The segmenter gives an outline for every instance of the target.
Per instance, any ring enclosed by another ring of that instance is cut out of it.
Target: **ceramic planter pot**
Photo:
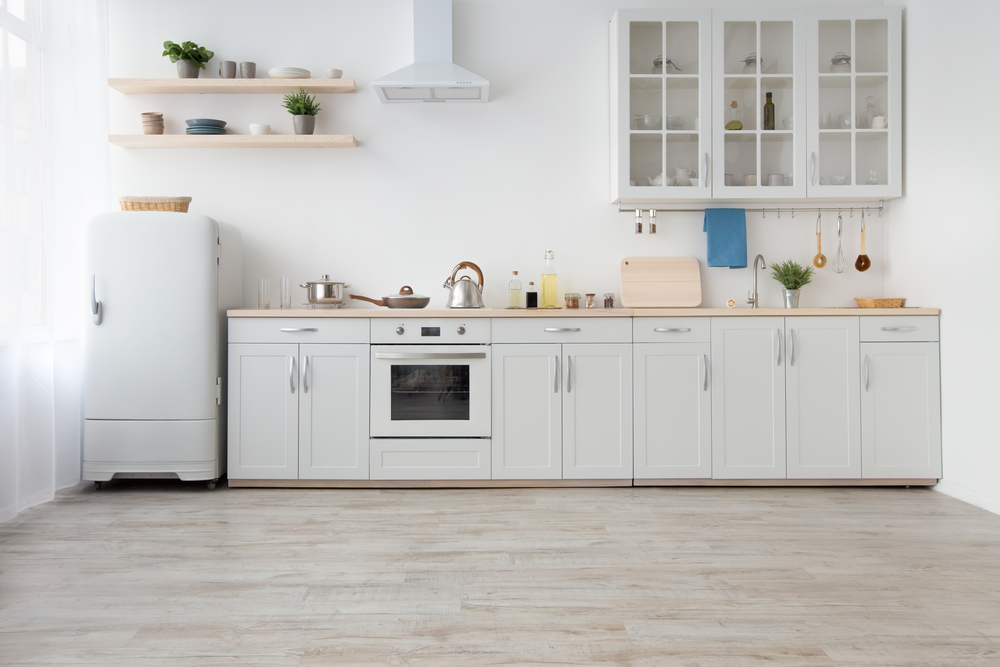
[[[799,304],[800,290],[789,290],[782,288],[782,294],[785,308],[798,308]]]
[[[315,125],[315,116],[309,115],[293,115],[294,134],[299,135],[311,135],[314,133]]]
[[[200,67],[196,64],[186,60],[178,60],[176,64],[179,78],[199,78]]]

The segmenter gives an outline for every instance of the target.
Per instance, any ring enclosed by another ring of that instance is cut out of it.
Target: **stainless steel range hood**
[[[489,97],[489,81],[457,65],[452,62],[452,0],[413,0],[414,22],[414,63],[375,80],[372,84],[382,102],[388,103],[411,102],[487,102]]]

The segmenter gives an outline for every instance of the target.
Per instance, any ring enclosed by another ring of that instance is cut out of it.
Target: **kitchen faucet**
[[[759,254],[755,257],[753,269],[753,284],[752,293],[748,292],[748,298],[747,303],[752,305],[750,306],[755,309],[759,307],[759,300],[757,284],[757,271],[758,259],[760,262],[760,269],[766,269],[767,267],[765,261],[762,255]]]

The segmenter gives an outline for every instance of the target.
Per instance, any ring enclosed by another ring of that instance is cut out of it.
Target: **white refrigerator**
[[[241,306],[242,242],[238,228],[201,215],[170,212],[115,212],[97,216],[88,223],[85,235],[85,262],[90,298],[85,327],[83,479],[99,483],[117,477],[173,478],[208,481],[210,489],[226,469],[226,310]]]

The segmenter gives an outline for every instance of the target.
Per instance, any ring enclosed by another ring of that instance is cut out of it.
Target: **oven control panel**
[[[398,319],[384,318],[371,318],[371,343],[376,344],[451,344],[455,343],[474,344],[490,344],[491,325],[489,318],[472,318],[468,319],[454,318],[402,318]]]

